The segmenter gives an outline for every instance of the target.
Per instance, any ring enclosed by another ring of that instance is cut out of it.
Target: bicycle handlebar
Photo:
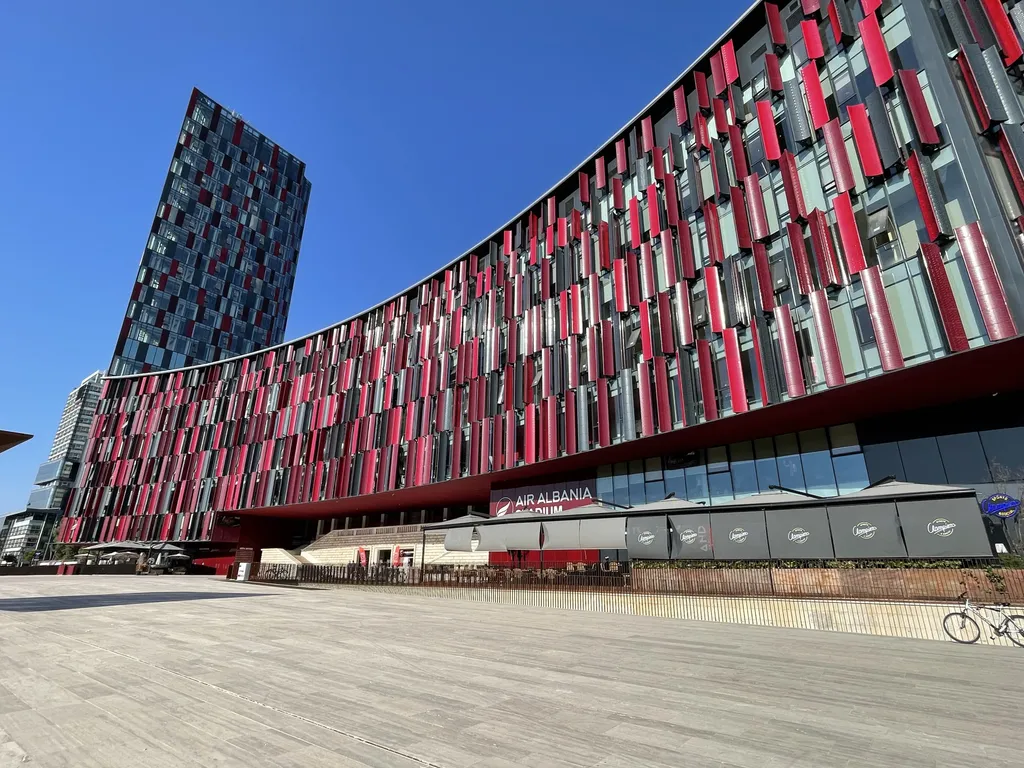
[[[968,593],[966,590],[960,594],[957,599],[959,602],[959,600],[963,600],[967,597]]]

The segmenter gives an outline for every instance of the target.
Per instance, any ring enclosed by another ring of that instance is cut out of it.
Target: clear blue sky
[[[290,339],[332,324],[408,286],[480,241],[548,189],[633,116],[701,53],[749,4],[748,0],[654,2],[498,0],[268,2],[264,0],[197,2],[37,2],[3,3],[0,55],[0,144],[5,171],[0,190],[0,428],[33,433],[36,438],[0,456],[0,515],[23,508],[38,464],[46,458],[66,395],[85,376],[108,365],[192,86],[197,86],[305,161],[313,185],[287,334]]]

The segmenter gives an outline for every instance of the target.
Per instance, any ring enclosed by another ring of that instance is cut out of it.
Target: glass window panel
[[[956,484],[972,485],[991,482],[992,478],[980,438],[977,431],[957,434],[940,436],[937,440],[948,482]]]
[[[837,491],[831,455],[826,449],[822,451],[806,452],[801,455],[807,492],[823,496],[831,496],[836,495]]]
[[[685,470],[686,480],[686,499],[696,503],[702,502],[707,503],[710,501],[708,485],[708,479],[706,467],[702,466],[690,467]]]
[[[645,490],[644,477],[642,472],[631,472],[628,477],[628,482],[630,505],[636,505],[646,503],[647,500]],[[631,465],[635,463],[642,463],[640,462],[631,462]]]
[[[626,472],[626,463],[615,464],[615,473],[613,477],[614,498],[613,500],[615,504],[626,506],[630,505],[629,488],[629,478]]]
[[[755,457],[755,466],[757,475],[759,491],[764,492],[770,490],[770,486],[780,484],[777,464],[774,455],[774,447],[771,438],[765,438],[754,441]]]
[[[753,445],[749,442],[730,444],[731,469],[734,493],[737,498],[754,494],[759,490],[757,474],[754,461]]]
[[[724,445],[708,449],[707,462],[707,468],[709,473],[726,472],[729,468],[727,451]]]
[[[645,460],[645,481],[662,480],[662,461],[660,457],[650,458]]]
[[[876,483],[889,476],[902,481],[907,480],[897,442],[865,445],[863,449],[868,472],[869,482]]]
[[[861,490],[869,484],[866,464],[863,454],[855,453],[846,455],[834,456],[833,463],[839,494],[852,493]]]
[[[598,471],[598,475],[596,484],[597,498],[603,500],[614,501],[614,488],[611,467],[607,466],[601,466]]]
[[[681,469],[670,469],[665,471],[665,489],[666,495],[674,492],[675,498],[682,499],[687,498],[685,470]]]
[[[665,483],[661,481],[646,482],[646,497],[648,502],[653,502],[663,500],[666,496],[666,490]]]
[[[859,452],[860,448],[855,424],[849,423],[828,428],[829,437],[833,455],[839,455],[848,453]]]
[[[734,499],[731,479],[731,475],[727,472],[722,472],[708,475],[708,482],[712,505],[713,505]]]
[[[980,438],[984,448],[991,471],[996,482],[1024,479],[1024,427],[1013,427],[1004,429],[988,430],[980,432]]]
[[[779,476],[779,485],[789,489],[805,491],[806,489],[796,434],[789,433],[775,438],[777,457],[777,464]]]
[[[899,451],[905,471],[907,481],[918,483],[946,484],[947,480],[935,437],[929,437],[899,442]]]

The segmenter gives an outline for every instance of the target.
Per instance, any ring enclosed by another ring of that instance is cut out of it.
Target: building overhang
[[[0,454],[5,451],[31,439],[33,435],[22,433],[0,430]]]

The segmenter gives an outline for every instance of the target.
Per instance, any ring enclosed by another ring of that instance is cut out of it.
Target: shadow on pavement
[[[144,592],[142,593],[127,593],[80,595],[71,595],[0,599],[0,612],[39,612],[153,603],[252,597],[261,596],[268,593],[251,593],[247,594],[229,593],[177,592]]]

